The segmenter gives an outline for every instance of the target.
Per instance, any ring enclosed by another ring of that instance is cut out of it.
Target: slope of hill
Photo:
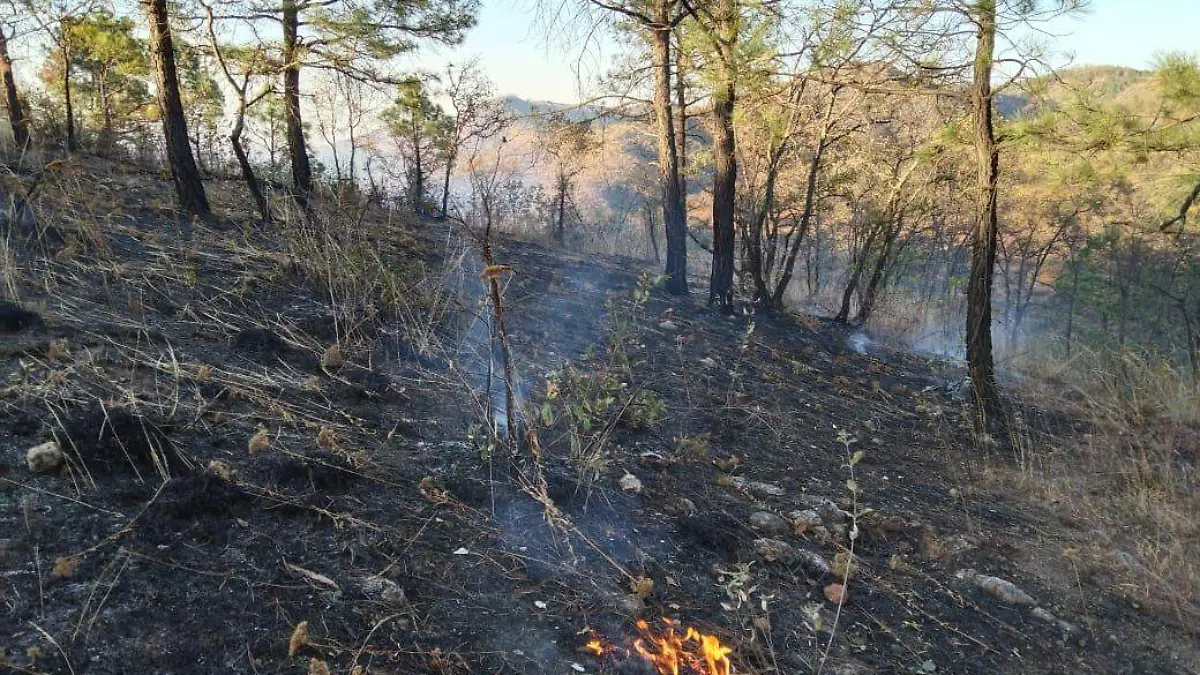
[[[0,311],[0,663],[28,673],[651,673],[634,640],[669,633],[664,616],[695,626],[728,646],[736,673],[1180,673],[1200,670],[1188,603],[1165,610],[1124,593],[1127,569],[1070,555],[1090,538],[1062,516],[996,491],[978,476],[985,452],[1003,467],[1002,453],[971,441],[953,367],[884,348],[806,316],[719,316],[694,301],[644,295],[637,262],[570,254],[516,241],[496,241],[496,268],[487,268],[465,233],[376,211],[255,227],[238,185],[212,185],[227,220],[206,224],[178,220],[170,209],[168,181],[113,165],[84,161],[56,167],[35,207],[40,226],[6,225],[5,289],[21,301]],[[504,274],[504,310],[528,426],[515,456],[489,438],[499,384],[484,279]],[[1056,412],[1025,407],[1035,442],[1050,445],[1087,430]],[[1137,556],[1113,549],[1132,569]]]

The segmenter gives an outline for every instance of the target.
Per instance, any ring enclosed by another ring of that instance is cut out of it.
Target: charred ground
[[[1122,590],[1123,579],[1070,555],[1090,533],[1071,528],[1070,519],[990,488],[982,467],[1007,462],[1007,444],[980,444],[965,421],[953,366],[877,345],[860,354],[845,330],[805,316],[720,316],[693,301],[640,295],[639,263],[566,254],[527,243],[497,240],[496,261],[506,265],[505,309],[520,376],[518,391],[544,456],[538,467],[524,454],[512,462],[485,434],[489,329],[477,253],[468,237],[443,223],[405,221],[376,210],[362,214],[356,234],[322,223],[252,227],[236,188],[225,190],[227,221],[205,224],[179,221],[169,209],[169,183],[137,171],[67,163],[43,194],[83,194],[39,203],[39,230],[6,233],[21,303],[0,307],[0,657],[18,673],[304,673],[322,663],[339,673],[487,673],[636,672],[620,658],[597,659],[579,649],[592,635],[620,645],[634,635],[634,616],[669,616],[719,636],[735,650],[736,672],[926,673],[1195,672],[1200,668],[1187,605],[1135,603]],[[1028,405],[1019,409],[1029,443],[1054,444],[1086,430],[1067,416]],[[26,450],[54,439],[66,452],[66,468],[41,475],[26,468]],[[1004,578],[1031,595],[1035,606],[1005,602],[974,583],[974,573]],[[843,575],[852,565],[841,615],[823,591]],[[549,519],[539,484],[562,516]]]

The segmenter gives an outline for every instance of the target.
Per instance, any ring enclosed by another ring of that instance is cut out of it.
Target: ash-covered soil
[[[488,438],[488,354],[494,354],[478,252],[470,238],[441,222],[411,222],[374,210],[361,219],[370,234],[351,241],[317,223],[305,231],[389,270],[388,283],[329,281],[329,261],[296,254],[297,223],[253,226],[237,185],[213,184],[230,218],[212,225],[182,221],[169,212],[169,183],[110,165],[66,164],[55,186],[88,185],[91,202],[60,198],[40,205],[44,231],[6,234],[21,268],[20,303],[0,306],[0,665],[30,673],[367,673],[645,673],[644,663],[622,652],[638,634],[635,619],[668,617],[721,637],[738,673],[1200,673],[1194,629],[1185,615],[1135,604],[1119,591],[1119,578],[1080,569],[1068,552],[1089,536],[1050,512],[982,487],[982,456],[1003,463],[1007,450],[972,438],[950,365],[873,344],[863,355],[847,330],[804,316],[722,316],[693,299],[637,298],[643,262],[579,256],[516,241],[498,240],[495,261],[504,265],[505,310],[526,424],[516,458]],[[1019,410],[1036,443],[1083,431],[1071,419],[1026,407]],[[27,450],[54,441],[65,465],[28,467]],[[592,638],[619,649],[598,659],[581,648]],[[829,599],[831,585],[845,582],[842,605]]]

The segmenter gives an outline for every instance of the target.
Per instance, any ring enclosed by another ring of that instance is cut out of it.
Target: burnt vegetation
[[[645,674],[1200,672],[1197,332],[1200,268],[1194,258],[1194,176],[1178,167],[1196,154],[1200,67],[1185,55],[1164,56],[1154,72],[1084,67],[1055,72],[1013,34],[1076,9],[1075,3],[929,2],[564,1],[535,18],[557,32],[619,35],[629,58],[613,62],[594,105],[531,104],[497,96],[478,61],[408,74],[397,59],[434,43],[457,45],[476,22],[477,2],[83,2],[0,0],[0,67],[9,121],[0,212],[0,667],[22,673],[641,673]]]

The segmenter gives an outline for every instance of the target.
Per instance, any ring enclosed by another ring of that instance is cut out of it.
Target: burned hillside
[[[181,220],[168,206],[170,182],[113,163],[73,159],[54,168],[35,208],[37,228],[5,227],[5,282],[9,295],[0,323],[0,660],[18,673],[670,673],[1176,673],[1197,672],[1195,597],[1157,583],[1138,552],[1102,542],[1067,509],[1005,489],[1025,448],[1063,447],[1096,431],[1091,422],[1012,390],[1019,440],[981,438],[973,428],[959,364],[918,356],[823,319],[792,313],[722,314],[697,299],[671,297],[636,260],[575,255],[534,243],[493,236],[489,263],[470,228],[350,202],[317,207],[309,217],[284,205],[271,228],[252,223],[249,197],[231,182],[208,188],[225,219]],[[514,410],[499,396],[506,380],[487,284],[499,285],[513,370]],[[517,439],[506,438],[507,416],[516,416]]]

